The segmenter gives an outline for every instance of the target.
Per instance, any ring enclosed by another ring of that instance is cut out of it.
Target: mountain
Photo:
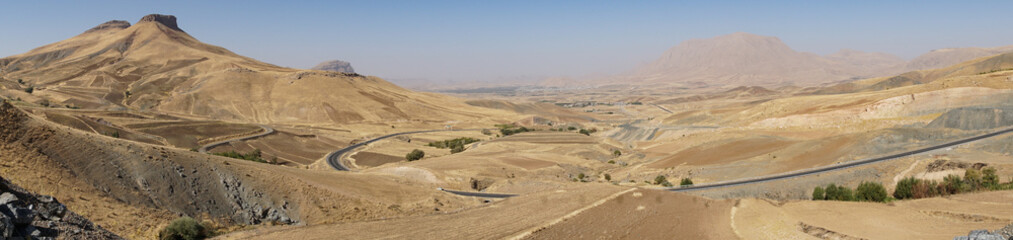
[[[355,73],[354,69],[349,62],[338,60],[332,60],[330,61],[326,61],[319,64],[310,69],[314,70],[331,71],[335,72],[350,73]]]
[[[1013,45],[1008,46],[989,48],[979,48],[975,47],[961,48],[947,48],[934,50],[913,59],[906,65],[905,69],[909,71],[943,68],[974,59],[1003,53],[1013,51]]]
[[[54,104],[91,109],[122,109],[149,110],[202,117],[260,122],[339,123],[401,120],[454,121],[510,115],[464,104],[462,100],[438,94],[412,92],[379,78],[349,73],[284,68],[239,55],[221,47],[202,43],[178,27],[175,16],[153,14],[144,17],[133,26],[123,20],[106,22],[71,38],[37,48],[25,53],[0,59],[0,78],[7,80],[4,86],[22,82],[21,87],[33,87],[32,97],[39,97]]]
[[[654,83],[679,82],[703,82],[713,85],[760,85],[764,86],[779,85],[807,85],[890,74],[899,66],[903,64],[903,60],[897,57],[880,53],[866,53],[853,50],[845,50],[825,57],[810,53],[798,52],[792,49],[776,37],[762,36],[746,33],[734,33],[709,39],[695,39],[686,41],[668,50],[657,60],[633,71],[635,78]]]

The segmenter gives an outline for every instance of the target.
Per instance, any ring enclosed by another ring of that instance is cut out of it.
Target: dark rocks
[[[355,73],[353,68],[349,62],[342,61],[338,60],[333,60],[329,61],[323,62],[310,69],[315,70],[320,70],[337,72],[350,73]]]
[[[996,233],[992,233],[987,230],[973,230],[969,232],[968,236],[960,236],[954,237],[954,240],[1007,240],[1007,238],[1001,235]]]
[[[147,22],[156,22],[166,26],[171,29],[179,31],[184,31],[179,28],[177,24],[176,17],[172,15],[150,14],[143,17],[138,23]]]
[[[63,204],[59,203],[56,199],[52,197],[47,195],[43,195],[38,198],[39,202],[38,207],[38,211],[41,217],[48,220],[58,221],[64,217],[67,211],[67,209]]]
[[[12,184],[0,177],[0,239],[53,239],[57,238],[66,239],[123,239],[95,225],[86,219],[69,211],[64,205],[51,196],[33,194]]]

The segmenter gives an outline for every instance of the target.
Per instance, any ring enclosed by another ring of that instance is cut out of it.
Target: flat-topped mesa
[[[91,32],[99,31],[107,29],[124,29],[130,27],[131,25],[129,22],[121,20],[112,20],[101,24],[86,31],[86,33]]]
[[[176,17],[172,15],[153,14],[149,14],[141,18],[137,23],[148,22],[155,22],[160,23],[165,26],[178,31],[184,31],[179,28],[177,24]]]

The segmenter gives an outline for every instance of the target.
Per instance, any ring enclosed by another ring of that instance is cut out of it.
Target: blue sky
[[[393,79],[417,79],[471,81],[489,81],[620,73],[657,58],[662,52],[684,40],[742,32],[778,37],[796,50],[826,55],[843,48],[889,53],[908,58],[939,48],[954,47],[1013,45],[1013,33],[1008,27],[1013,1],[985,1],[975,2],[939,1],[898,2],[890,1],[499,1],[159,1],[18,1],[3,3],[0,9],[0,56],[15,55],[39,46],[71,37],[105,21],[116,19],[134,22],[150,12],[177,15],[181,28],[204,42],[225,47],[237,53],[282,66],[308,68],[323,60],[338,59],[350,61],[358,72]]]

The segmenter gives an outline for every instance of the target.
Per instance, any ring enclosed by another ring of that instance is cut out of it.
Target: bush
[[[428,146],[439,148],[448,148],[452,149],[457,148],[463,148],[465,145],[481,141],[482,140],[466,137],[462,137],[460,138],[452,139],[448,140],[432,142],[429,143]]]
[[[612,155],[614,156],[612,157],[620,157],[622,154],[623,153],[619,150],[614,150]]]
[[[425,155],[424,151],[417,149],[415,149],[406,155],[406,159],[409,161],[415,161],[423,158]]]
[[[244,153],[238,152],[234,150],[228,152],[216,153],[211,153],[214,155],[227,157],[232,158],[252,161],[262,163],[269,163],[268,161],[262,158],[262,153],[260,149],[256,149],[249,153]]]
[[[956,194],[962,192],[964,188],[963,186],[964,184],[960,177],[952,174],[945,177],[941,187],[943,191],[942,193],[947,194]]]
[[[824,191],[822,187],[817,186],[813,191],[812,196],[812,200],[825,200],[825,195]]]
[[[654,184],[656,185],[660,185],[668,182],[666,177],[662,175],[658,175],[654,180]]]
[[[688,186],[693,185],[693,181],[689,178],[682,178],[680,182],[680,186]]]
[[[909,177],[903,179],[897,183],[893,197],[897,199],[908,199],[914,197],[915,188],[921,181],[913,177]]]
[[[174,220],[166,227],[159,232],[159,239],[164,240],[193,240],[204,239],[208,237],[208,229],[196,220],[189,217],[182,217]]]
[[[28,87],[24,89],[24,92],[31,94],[34,92],[34,87],[32,86],[30,87]]]
[[[855,199],[859,201],[884,202],[887,197],[887,192],[885,188],[882,184],[878,183],[870,182],[863,182],[856,188]]]
[[[607,181],[611,181],[611,177],[610,174],[606,174],[608,173],[604,174],[604,179]]]
[[[585,129],[580,129],[579,132],[580,134],[584,134],[585,135],[590,136],[591,132],[589,130]]]
[[[572,131],[577,130],[577,128],[573,126],[569,126],[566,128],[568,131]]]
[[[452,154],[455,153],[463,152],[465,150],[463,146],[456,146],[452,148],[451,151]]]
[[[999,178],[996,172],[996,169],[992,167],[988,167],[988,168],[983,169],[982,174],[983,172],[982,183],[986,188],[991,189],[995,189],[999,186],[1000,182],[999,183]]]
[[[973,169],[966,169],[964,177],[965,190],[972,191],[980,190],[983,186],[982,181],[982,177],[981,173],[977,170]]]

